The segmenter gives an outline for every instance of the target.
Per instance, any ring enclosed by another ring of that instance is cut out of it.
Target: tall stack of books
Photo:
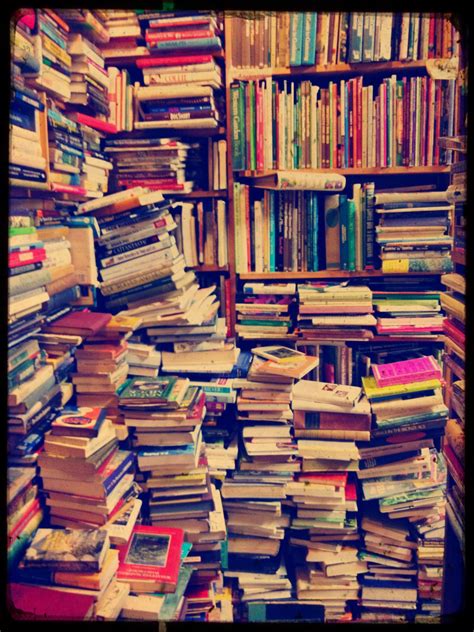
[[[132,10],[110,10],[106,9],[102,11],[104,19],[104,23],[109,35],[109,41],[101,47],[104,58],[107,63],[122,63],[123,60],[134,59],[138,57],[149,56],[149,51],[144,44],[141,37],[141,31],[139,18],[136,11]]]
[[[128,595],[130,587],[126,584],[119,584],[116,579],[119,562],[119,555],[117,550],[111,548],[110,539],[106,531],[92,528],[76,529],[53,529],[41,528],[37,532],[17,570],[15,579],[10,586],[10,598],[20,619],[47,620],[56,619],[73,621],[80,620],[112,621],[117,619]]]
[[[141,186],[167,194],[190,193],[195,185],[199,188],[205,188],[207,179],[203,171],[203,159],[202,148],[199,143],[185,142],[176,138],[161,138],[125,139],[112,139],[106,143],[105,151],[113,159],[116,172],[116,185],[127,189]]]
[[[35,39],[33,34],[36,20],[34,9],[24,9],[15,13],[15,19],[11,21],[10,26],[12,48],[11,65],[13,83],[17,82],[21,85],[24,85],[24,78],[29,74],[38,74],[40,66],[40,61],[35,50]]]
[[[288,492],[296,509],[296,515],[291,522],[290,545],[298,547],[295,562],[296,597],[304,602],[310,600],[324,607],[324,621],[336,621],[346,616],[347,608],[358,597],[359,585],[359,575],[367,570],[366,564],[358,559],[357,505],[357,492],[353,472],[358,466],[358,451],[354,441],[369,438],[371,418],[369,403],[361,395],[361,388],[304,379],[293,385],[292,396],[295,433],[303,470],[288,487]],[[301,556],[301,548],[306,556]]]
[[[75,33],[81,33],[89,40],[96,44],[106,45],[110,38],[107,30],[104,25],[105,16],[102,10],[76,9],[59,9],[57,12],[67,23]]]
[[[293,314],[292,306],[295,301],[296,287],[294,283],[283,284],[245,283],[242,294],[236,294],[236,306],[237,316],[236,331],[241,339],[284,338],[291,337],[293,326],[292,318]]]
[[[40,117],[44,109],[44,105],[40,100],[36,92],[23,86],[13,84],[12,96],[10,104],[10,141],[9,164],[9,181],[11,186],[27,186],[33,188],[47,188],[47,167],[40,135]]]
[[[402,13],[344,12],[287,12],[279,11],[273,14],[254,11],[232,18],[232,64],[237,68],[255,67],[322,66],[335,64],[388,61],[392,60],[411,61],[448,57],[459,54],[459,36],[450,19],[440,14],[409,12]],[[244,39],[253,43],[245,47],[237,45]]]
[[[296,333],[306,341],[317,340],[325,341],[346,340],[368,340],[374,337],[372,327],[377,323],[372,314],[372,292],[368,286],[350,285],[346,282],[340,283],[328,282],[298,284],[298,311]]]
[[[137,343],[129,343],[127,353],[128,375],[132,376],[151,377],[153,378],[158,377],[159,371],[161,364],[161,353],[152,345]]]
[[[48,9],[36,9],[35,44],[39,61],[39,72],[37,76],[31,78],[27,81],[37,88],[42,89],[64,102],[69,100],[71,96],[71,83],[72,61],[67,51],[68,36],[70,31],[69,25],[60,17],[59,12]]]
[[[442,454],[437,451],[436,444],[444,432],[448,412],[441,395],[441,369],[432,356],[381,365],[372,365],[373,376],[362,379],[365,393],[371,402],[374,420],[370,443],[359,447],[362,460],[358,476],[361,482],[363,499],[374,506],[374,519],[383,522],[384,516],[402,524],[408,520],[411,536],[416,538],[415,544],[405,544],[406,534],[400,543],[389,541],[399,539],[386,534],[387,540],[367,546],[367,536],[364,556],[377,564],[394,566],[390,559],[398,560],[397,568],[409,570],[418,569],[418,576],[411,579],[408,586],[406,578],[400,578],[404,573],[398,572],[395,589],[400,589],[399,598],[394,598],[389,585],[385,593],[384,607],[390,610],[401,610],[430,614],[439,613],[440,595],[439,586],[433,585],[432,600],[428,596],[429,573],[437,573],[424,567],[441,566],[444,518],[446,471]],[[380,608],[362,591],[362,606]],[[382,559],[372,559],[374,553],[383,555]],[[370,600],[364,604],[365,597]],[[418,560],[418,567],[413,565]]]
[[[433,191],[409,193],[399,193],[395,191],[390,193],[375,193],[375,210],[379,218],[376,228],[376,242],[380,248],[381,268],[384,273],[395,272],[407,273],[414,271],[448,272],[454,269],[450,255],[454,238],[448,234],[450,215],[455,208],[448,200],[447,191]]]

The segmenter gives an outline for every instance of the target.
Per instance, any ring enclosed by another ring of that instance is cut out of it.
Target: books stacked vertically
[[[63,101],[69,101],[71,94],[70,86],[71,82],[72,60],[67,51],[68,36],[70,31],[69,25],[60,17],[59,12],[48,9],[36,9],[36,43],[37,55],[40,62],[38,75],[28,79],[28,83],[34,86]]]
[[[16,568],[43,518],[43,513],[38,494],[38,483],[35,469],[30,467],[8,467],[7,472],[7,532],[8,536],[7,553],[7,561],[9,572]]]
[[[448,231],[451,213],[455,207],[448,201],[447,191],[404,193],[375,193],[375,209],[380,221],[376,227],[376,242],[380,248],[381,268],[384,273],[397,272],[407,273],[414,271],[449,272],[454,268],[450,256],[453,240]]]
[[[296,332],[305,340],[371,340],[374,336],[372,328],[377,322],[372,314],[372,292],[368,286],[348,285],[348,281],[341,283],[329,282],[298,284],[298,297],[299,301]]]
[[[26,87],[13,84],[14,88],[12,92],[10,104],[10,140],[9,163],[9,180],[10,186],[25,186],[32,188],[44,189],[48,188],[47,179],[47,166],[40,134],[40,117],[44,111],[44,105],[40,100],[36,92]]]
[[[108,94],[109,88],[109,78],[100,49],[80,33],[71,33],[68,39],[68,52],[72,59],[71,74],[71,95],[69,101],[77,110],[106,121],[110,115],[109,98]]]
[[[207,176],[203,171],[203,164],[207,164],[202,153],[202,147],[199,143],[187,142],[174,138],[159,138],[125,139],[111,139],[106,142],[105,152],[114,160],[117,186],[129,189],[136,187],[143,187],[166,194],[181,193],[188,193],[192,191],[195,185],[199,188],[206,188]]]
[[[242,339],[283,338],[291,337],[293,326],[292,318],[293,314],[292,306],[295,301],[296,284],[257,284],[245,283],[243,289],[243,293],[236,296],[236,304],[237,316],[236,331]]]
[[[328,87],[322,87],[309,80],[293,81],[267,78],[244,81],[233,81],[230,87],[231,93],[232,157],[234,170],[269,170],[328,169],[410,166],[432,166],[451,163],[452,157],[437,144],[441,129],[454,129],[454,113],[460,98],[455,87],[456,79],[440,80],[422,76],[398,79],[395,74],[365,85],[366,77],[360,76],[329,82]],[[430,106],[422,108],[422,93],[428,96]],[[353,116],[361,123],[352,130],[349,122]],[[387,100],[398,104],[396,114],[387,105]],[[295,121],[294,129],[288,134],[287,120]],[[335,177],[331,174],[321,178],[328,183]],[[283,107],[287,116],[279,117]],[[362,118],[362,103],[368,104],[365,108]]]
[[[428,60],[459,55],[459,33],[447,17],[431,13],[313,12],[295,12],[279,11],[273,14],[259,11],[252,11],[231,17],[232,49],[232,66],[239,68],[253,67],[260,68],[345,64],[396,60],[405,61]],[[256,43],[245,47],[236,45],[244,39]]]
[[[116,450],[118,443],[113,424],[107,417],[105,409],[88,407],[65,408],[53,422],[52,429],[45,435],[44,450],[38,458],[46,505],[49,509],[49,520],[51,525],[64,526],[75,528],[89,526],[99,527],[105,525],[111,517],[122,505],[133,484],[133,475],[130,471],[133,465],[133,456],[132,452]]]
[[[441,313],[440,294],[438,290],[424,290],[420,288],[409,289],[401,281],[398,288],[392,286],[386,290],[373,290],[373,303],[376,314],[377,323],[376,328],[378,334],[394,337],[407,336],[413,335],[418,336],[422,335],[428,338],[436,338],[438,333],[443,331],[444,318]]]
[[[38,620],[116,620],[129,593],[129,586],[116,581],[119,559],[118,551],[111,548],[109,536],[104,530],[94,529],[45,529],[41,528],[36,533],[21,563],[14,581],[10,585],[10,597],[17,613],[21,613],[20,618]]]

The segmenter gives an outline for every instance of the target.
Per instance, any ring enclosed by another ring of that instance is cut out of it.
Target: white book
[[[171,121],[139,121],[135,122],[135,128],[140,129],[210,129],[218,127],[218,121],[213,118],[203,118],[201,119],[175,120]]]
[[[208,86],[154,86],[147,86],[143,87],[139,86],[136,90],[136,94],[138,101],[153,100],[176,98],[177,100],[181,97],[185,98],[192,97],[206,96],[213,97],[213,89]],[[176,104],[179,105],[179,100]]]

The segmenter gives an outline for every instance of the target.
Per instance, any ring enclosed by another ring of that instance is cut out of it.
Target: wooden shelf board
[[[207,198],[227,198],[227,190],[221,190],[219,191],[193,191],[189,193],[184,193],[176,192],[170,193],[165,193],[162,195],[170,196],[176,198],[196,199]]]
[[[151,127],[145,128],[135,128],[134,130],[126,132],[120,132],[120,137],[117,133],[117,137],[124,138],[147,138],[151,136],[161,134],[166,137],[171,135],[182,136],[197,137],[202,136],[206,137],[223,136],[226,132],[225,127],[209,128],[175,128],[170,125],[170,127],[164,128],[155,128]]]
[[[228,74],[230,78],[243,80],[276,76],[274,77],[285,76],[297,77],[311,75],[358,74],[369,74],[400,71],[406,72],[422,70],[426,70],[426,64],[425,60],[419,60],[408,62],[395,61],[383,62],[373,62],[354,64],[342,63],[338,64],[288,67],[244,68],[228,68]]]
[[[378,176],[401,175],[439,174],[450,173],[450,166],[417,166],[413,167],[399,166],[397,167],[385,167],[343,168],[305,169],[289,170],[290,172],[317,173],[329,174],[334,173],[345,175],[363,175]],[[247,171],[234,172],[235,176],[258,180],[259,178],[276,174],[279,170],[260,171]]]
[[[322,279],[343,278],[390,277],[399,276],[404,277],[408,276],[412,277],[417,276],[440,276],[442,272],[384,273],[380,270],[351,271],[341,270],[323,270],[315,272],[300,271],[282,272],[259,272],[237,273],[240,280],[274,280],[278,281]]]
[[[196,272],[209,273],[220,273],[224,274],[229,272],[228,266],[220,267],[216,265],[201,265],[197,266],[193,266],[188,268]]]

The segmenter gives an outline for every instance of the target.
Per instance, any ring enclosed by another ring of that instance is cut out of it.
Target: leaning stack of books
[[[145,27],[144,36],[150,55],[137,61],[137,66],[142,70],[144,87],[139,87],[135,90],[141,120],[135,123],[136,128],[172,128],[179,129],[216,128],[223,117],[223,111],[218,92],[223,86],[222,72],[212,53],[222,51],[221,26],[213,10],[192,15],[178,17],[177,15],[147,18],[145,13],[140,16],[141,22]]]
[[[376,229],[376,242],[380,248],[381,268],[384,273],[396,272],[407,273],[414,271],[448,272],[454,269],[450,255],[454,239],[448,233],[450,214],[455,209],[448,199],[447,191],[435,191],[408,193],[394,191],[389,193],[375,193],[375,209],[379,219]]]
[[[110,546],[110,539],[106,531],[99,529],[51,529],[41,528],[36,533],[16,573],[14,580],[10,585],[10,598],[20,619],[35,620],[57,620],[81,621],[85,620],[112,621],[118,619],[130,587],[126,584],[117,582],[116,576],[119,565],[119,552]]]
[[[109,34],[104,25],[105,16],[102,10],[76,9],[58,9],[57,13],[64,19],[71,28],[74,33],[80,33],[97,45],[107,44],[109,40]]]
[[[298,284],[298,311],[296,333],[305,340],[319,340],[324,341],[345,340],[371,340],[374,336],[372,329],[376,322],[373,316],[372,293],[368,286],[348,285],[347,283],[313,282],[314,283]]]
[[[38,495],[38,481],[35,468],[27,467],[8,467],[7,472],[7,533],[8,537],[7,548],[7,561],[9,572],[16,568],[43,518],[43,512]]]
[[[241,339],[259,339],[263,338],[270,339],[290,338],[293,327],[292,316],[292,306],[295,301],[296,287],[295,283],[281,284],[245,283],[243,289],[243,293],[236,296],[236,306],[237,316],[236,331]]]
[[[185,142],[181,139],[173,138],[161,138],[125,139],[111,139],[106,142],[105,151],[114,161],[117,187],[129,189],[135,187],[143,186],[169,195],[187,193],[191,192],[195,188],[207,189],[207,174],[205,174],[203,165],[207,164],[200,144],[195,142]]]
[[[10,141],[9,164],[9,178],[10,185],[44,189],[48,187],[47,167],[40,135],[40,122],[39,118],[44,110],[44,104],[40,101],[37,92],[14,83],[10,103]]]

